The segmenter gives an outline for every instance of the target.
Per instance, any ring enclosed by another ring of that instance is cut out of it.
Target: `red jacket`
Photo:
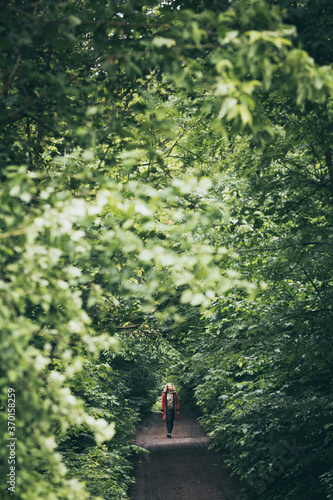
[[[178,397],[176,392],[173,392],[174,405],[175,419],[179,418],[178,417],[177,411],[178,413],[180,409]],[[165,391],[162,395],[161,411],[163,411],[163,420],[167,419],[166,418],[166,395]]]

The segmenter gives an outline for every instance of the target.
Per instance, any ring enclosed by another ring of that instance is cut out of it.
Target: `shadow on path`
[[[159,413],[153,413],[144,420],[136,435],[135,444],[148,450],[149,453],[143,452],[139,454],[135,464],[135,482],[132,495],[132,500],[209,500],[241,500],[248,497],[241,493],[241,486],[236,480],[232,478],[224,465],[218,461],[218,456],[207,448],[211,442],[193,414],[183,412],[175,422],[171,440],[166,437],[166,426]]]

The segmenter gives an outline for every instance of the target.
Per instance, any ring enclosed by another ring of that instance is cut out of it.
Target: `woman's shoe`
[[[171,433],[168,433],[167,436],[169,438],[171,438]]]

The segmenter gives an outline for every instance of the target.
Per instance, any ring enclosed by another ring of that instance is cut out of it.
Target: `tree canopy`
[[[253,0],[249,1],[65,0],[60,2],[8,0],[1,3],[0,74],[3,88],[0,98],[0,259],[1,433],[10,442],[15,435],[15,460],[10,470],[8,446],[0,451],[4,470],[15,471],[14,492],[22,499],[126,498],[131,476],[132,436],[143,414],[151,408],[166,377],[175,377],[184,404],[199,411],[203,423],[235,472],[241,476],[253,498],[291,500],[333,498],[332,428],[332,183],[333,83],[331,29],[333,17],[331,1]],[[1,482],[0,491],[8,494],[8,484]]]

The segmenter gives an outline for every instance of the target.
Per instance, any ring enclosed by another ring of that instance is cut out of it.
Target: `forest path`
[[[133,500],[218,500],[241,500],[246,497],[241,492],[241,486],[236,480],[232,478],[224,465],[218,461],[218,456],[207,448],[210,442],[193,413],[182,412],[179,419],[175,421],[171,440],[166,437],[166,425],[159,413],[153,413],[144,420],[136,435],[135,444],[148,450],[149,453],[143,452],[139,454],[135,464],[135,484],[133,488]]]

